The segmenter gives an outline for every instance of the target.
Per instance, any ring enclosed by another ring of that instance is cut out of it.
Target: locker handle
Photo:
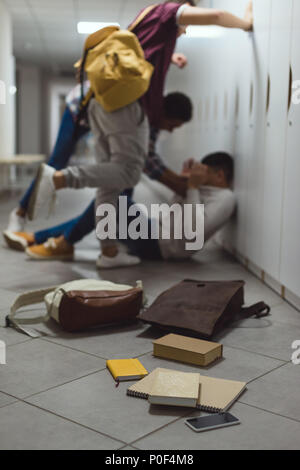
[[[237,120],[239,118],[240,104],[240,96],[239,87],[236,88],[235,107],[235,116]]]
[[[254,88],[253,81],[251,81],[250,90],[249,108],[249,113],[250,117],[252,116],[253,108],[254,91]]]
[[[292,89],[293,79],[293,75],[292,66],[290,65],[289,82],[289,86],[288,103],[288,113],[289,111],[291,106],[292,96]]]
[[[227,120],[228,116],[228,95],[227,91],[225,91],[224,96],[224,119]]]
[[[270,95],[271,83],[270,76],[268,73],[267,86],[267,91],[266,108],[266,112],[268,115],[270,103]]]

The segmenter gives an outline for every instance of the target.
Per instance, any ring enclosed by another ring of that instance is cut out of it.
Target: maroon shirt
[[[144,51],[146,60],[150,62],[154,67],[154,71],[149,89],[142,99],[142,102],[149,119],[150,125],[154,127],[158,126],[161,114],[163,103],[164,88],[166,77],[171,61],[175,49],[178,32],[178,26],[176,20],[176,13],[182,4],[170,2],[158,5],[148,13],[141,23],[137,25],[133,31],[137,36]]]

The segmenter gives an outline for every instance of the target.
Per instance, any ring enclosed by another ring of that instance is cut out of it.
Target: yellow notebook
[[[144,377],[149,374],[143,366],[138,359],[123,359],[121,360],[107,360],[106,365],[109,370],[116,381],[126,381],[142,379]]]

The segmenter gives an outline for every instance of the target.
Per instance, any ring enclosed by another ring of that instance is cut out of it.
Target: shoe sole
[[[124,265],[106,266],[98,266],[100,265],[96,264],[97,269],[100,270],[110,270],[117,269],[128,268],[139,265],[142,263],[140,262],[142,261],[131,264]]]
[[[59,255],[51,257],[46,257],[36,254],[32,252],[27,248],[25,251],[28,256],[32,259],[34,260],[45,261],[73,261],[74,257],[74,255]]]
[[[14,249],[12,250],[24,252],[28,247],[26,240],[24,240],[24,242],[18,237],[13,234],[6,232],[5,233],[4,231],[3,236],[9,248]]]
[[[36,218],[35,209],[36,204],[37,200],[37,196],[40,188],[40,185],[43,174],[43,172],[45,165],[46,164],[42,163],[39,168],[32,192],[29,202],[27,212],[27,216],[30,221],[32,221]]]

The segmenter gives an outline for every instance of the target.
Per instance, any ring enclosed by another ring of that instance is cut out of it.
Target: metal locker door
[[[268,90],[268,67],[270,30],[271,0],[254,0],[254,25],[255,29],[253,35],[252,66],[251,66],[253,89],[252,105],[248,135],[245,145],[248,149],[248,173],[247,196],[247,210],[246,225],[247,229],[246,242],[246,257],[257,266],[261,268],[262,240],[262,226],[263,214],[262,210],[263,188],[263,177],[265,146],[265,136],[266,106]]]
[[[262,267],[265,272],[272,276],[275,280],[279,281],[282,215],[283,176],[284,172],[286,143],[287,121],[287,112],[289,93],[289,81],[292,15],[293,0],[272,0],[269,69],[269,100],[267,113],[266,138],[263,185],[264,196],[263,201],[263,216]]]
[[[283,210],[282,229],[281,252],[280,282],[293,293],[300,297],[300,201],[300,160],[299,156],[300,142],[300,114],[299,91],[299,84],[294,84],[298,87],[293,89],[292,85],[293,81],[300,80],[300,58],[299,54],[300,34],[300,4],[299,0],[294,0],[293,5],[293,16],[292,39],[290,70],[290,83],[288,125],[287,136],[286,160],[285,165],[283,193]]]

